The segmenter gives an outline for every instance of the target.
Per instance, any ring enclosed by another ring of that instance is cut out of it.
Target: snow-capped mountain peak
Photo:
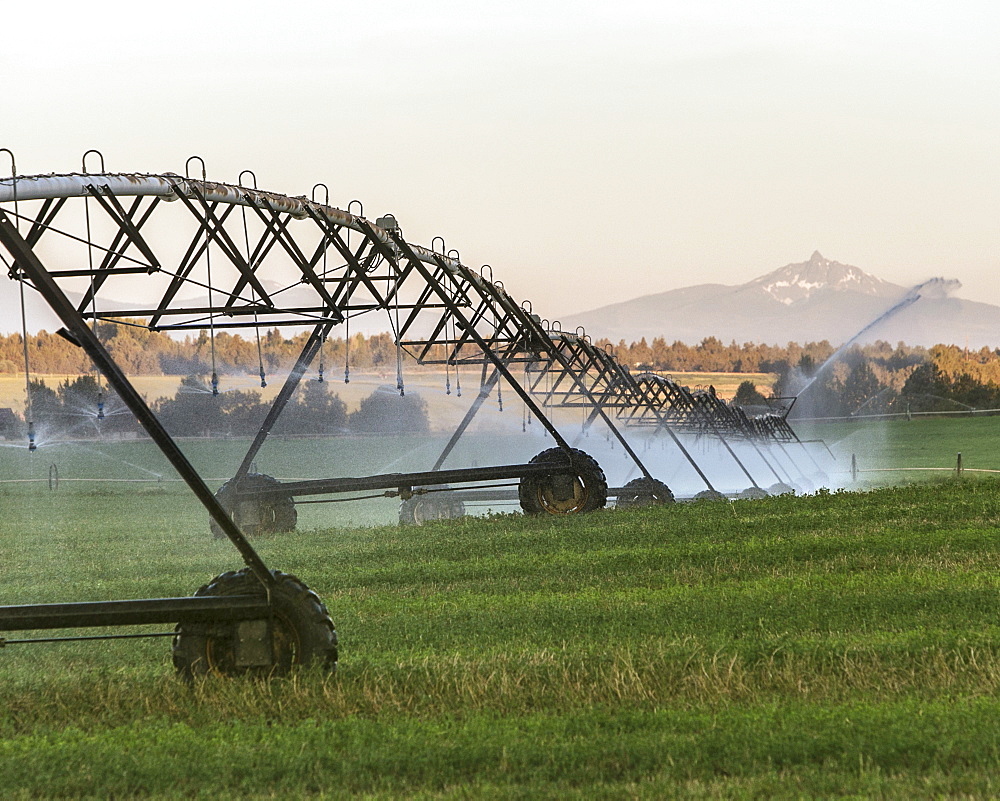
[[[826,259],[816,250],[807,262],[790,264],[747,283],[744,287],[760,289],[786,306],[809,299],[815,293],[827,290],[844,291],[877,296],[889,296],[898,291],[898,287],[852,266]]]
[[[644,296],[581,313],[560,315],[564,325],[585,326],[587,330],[611,341],[639,342],[645,336],[647,343],[657,337],[693,344],[712,336],[723,342],[804,343],[825,340],[838,346],[859,335],[864,343],[879,340],[929,347],[937,342],[995,348],[1000,342],[1000,307],[958,299],[948,295],[958,282],[935,278],[908,289],[873,276],[858,268],[828,260],[816,251],[806,262],[788,265],[740,285],[702,284]]]

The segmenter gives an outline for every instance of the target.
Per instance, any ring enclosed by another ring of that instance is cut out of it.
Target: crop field
[[[932,477],[917,484],[871,490],[602,512],[566,520],[495,513],[406,529],[393,525],[346,526],[304,513],[299,532],[254,540],[268,566],[297,574],[325,600],[341,635],[340,668],[333,676],[308,670],[271,682],[211,678],[188,685],[172,674],[168,638],[94,643],[8,645],[0,651],[0,774],[5,798],[73,797],[236,798],[593,798],[869,796],[889,797],[990,796],[1000,792],[1000,629],[997,616],[1000,485],[991,475],[943,480]],[[138,469],[166,473],[145,442],[66,444],[55,461],[43,447],[28,460],[22,448],[0,448],[0,600],[3,604],[188,595],[213,576],[241,565],[234,547],[207,534],[206,514],[179,483],[70,482],[66,477],[132,478]],[[917,421],[880,428],[881,458],[901,466],[948,465],[961,449],[972,466],[1000,468],[990,419]],[[244,442],[191,442],[184,447],[206,475],[223,478]],[[311,471],[324,453],[292,441],[275,446],[275,474]],[[837,452],[877,437],[828,427],[821,431]],[[375,440],[347,451],[376,450],[375,461],[425,445]],[[59,462],[62,483],[48,489],[48,466]]]

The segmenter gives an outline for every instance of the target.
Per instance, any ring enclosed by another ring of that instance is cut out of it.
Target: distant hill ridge
[[[709,336],[728,341],[774,344],[828,340],[836,346],[848,340],[904,298],[911,289],[878,278],[856,267],[829,260],[817,251],[805,262],[789,264],[738,286],[707,283],[649,295],[592,310],[554,315],[569,331],[582,324],[593,338],[632,342],[657,338],[694,344]],[[1000,346],[1000,306],[952,298],[938,292],[923,294],[920,300],[864,333],[861,343],[877,340],[927,346],[940,343],[979,348]],[[21,323],[18,284],[0,277],[0,335],[20,331]],[[42,328],[52,331],[62,326],[35,291],[25,292],[30,333]],[[370,334],[383,330],[383,325],[364,326],[361,321],[351,329]],[[121,302],[122,314],[127,314],[131,304]]]
[[[830,260],[817,251],[806,261],[787,265],[740,285],[702,284],[641,297],[579,313],[563,313],[560,317],[570,328],[582,325],[593,338],[631,342],[659,337],[693,344],[711,335],[726,342],[786,343],[828,340],[835,345],[846,342],[913,291],[870,274],[857,267]],[[952,298],[939,291],[922,293],[920,299],[866,331],[860,342],[880,340],[926,346],[941,343],[979,348],[1000,346],[1000,306]],[[940,282],[936,286],[959,287],[958,281]]]

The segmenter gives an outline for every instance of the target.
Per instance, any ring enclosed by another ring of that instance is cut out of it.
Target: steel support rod
[[[476,468],[459,468],[409,473],[392,473],[361,477],[353,477],[291,481],[257,489],[252,493],[254,497],[297,496],[355,492],[384,489],[407,489],[417,486],[492,481],[535,476],[564,474],[571,471],[567,465],[554,465],[550,463],[530,463]]]
[[[256,619],[268,619],[271,613],[267,599],[262,596],[191,596],[189,597],[43,604],[11,606],[0,606],[0,631],[12,631],[176,623],[190,623]]]
[[[711,430],[755,488],[760,489],[758,483],[740,458],[735,453],[725,437],[712,418],[710,414],[700,407],[695,405],[695,413]],[[751,444],[767,466],[779,481],[781,480],[777,473],[761,452],[751,438]],[[666,431],[676,440],[665,420],[654,410],[659,422],[654,434],[661,428]]]
[[[713,492],[717,492],[708,477],[674,431],[661,414],[659,409],[653,404],[649,398],[648,393],[642,392],[642,396],[647,402],[647,406],[657,418],[658,424],[657,429],[662,428],[668,435],[679,450],[706,485],[707,488]]]
[[[306,371],[318,352],[323,340],[332,328],[332,323],[316,325],[303,348],[296,362],[275,399],[271,405],[263,422],[235,475],[237,482],[248,474],[251,465],[270,432],[292,397]]]
[[[577,387],[580,392],[591,404],[594,409],[637,467],[648,480],[654,479],[639,457],[599,402],[593,396],[583,382],[571,367],[558,348],[552,347],[550,352],[555,359],[562,367],[564,372]]]
[[[266,588],[274,585],[274,579],[267,567],[160,422],[51,276],[4,211],[0,209],[0,243],[9,251],[22,275],[21,280],[27,277],[64,324],[75,341],[82,347],[181,477],[188,485],[221,529],[237,548],[246,564]]]
[[[441,286],[436,284],[432,276],[411,248],[396,231],[389,231],[393,242],[414,266],[428,284],[434,287],[434,291],[449,308],[456,321],[471,338],[502,375],[514,391],[535,415],[561,448],[568,453],[571,449],[568,443],[551,421],[543,414],[529,394],[517,382],[502,361],[493,351],[460,310],[451,300]],[[386,255],[395,261],[395,255],[386,248]],[[370,234],[374,241],[374,234]]]
[[[560,364],[564,372],[597,412],[630,457],[646,478],[652,480],[652,476],[641,460],[604,410],[601,403],[597,401],[581,379],[572,368],[570,363],[552,342],[551,337],[545,334],[545,339],[549,356]],[[525,312],[515,307],[515,313],[520,314],[522,325],[529,326],[533,323]],[[498,291],[495,286],[487,283],[487,292],[494,296],[494,301],[499,303],[499,298],[494,294]],[[536,334],[545,333],[536,330]]]
[[[442,466],[490,394],[494,386],[499,382],[500,372],[494,369],[490,376],[482,385],[479,393],[432,467],[436,471]]]

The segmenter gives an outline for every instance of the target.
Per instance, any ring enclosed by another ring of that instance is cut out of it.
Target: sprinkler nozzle
[[[260,384],[261,388],[266,388],[267,385],[266,380],[265,374],[263,370],[261,370],[259,376],[260,374]]]
[[[37,449],[37,445],[35,439],[35,430],[33,421],[29,421],[28,426],[28,448],[29,452],[33,452]]]
[[[345,369],[344,376],[344,382],[345,384],[350,383],[350,373],[349,369]]]
[[[217,374],[213,372],[211,378],[211,384],[212,392],[213,396],[219,396],[219,380]]]
[[[319,384],[324,382],[324,365],[320,364],[318,372],[318,380]]]
[[[105,419],[104,406],[104,402],[103,393],[99,393],[97,400],[97,419],[101,420]]]

